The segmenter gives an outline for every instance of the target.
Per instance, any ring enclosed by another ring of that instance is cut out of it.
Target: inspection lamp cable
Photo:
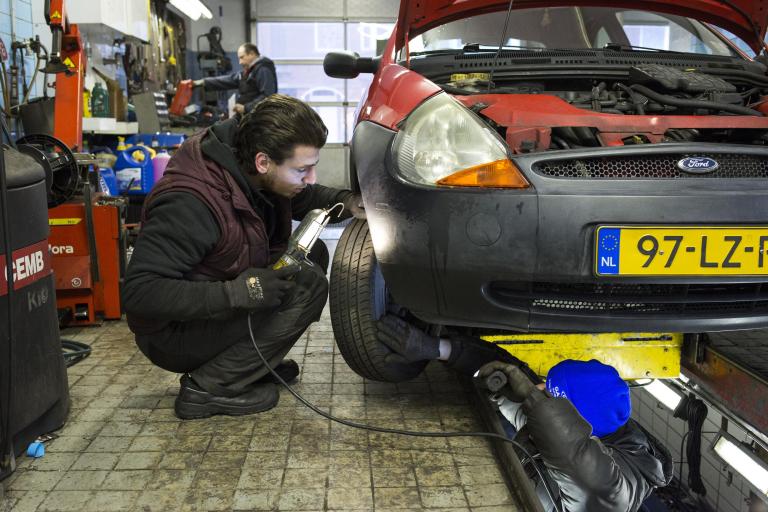
[[[317,414],[332,421],[349,427],[376,432],[403,435],[417,437],[442,438],[465,437],[484,437],[498,440],[512,444],[523,453],[526,459],[530,460],[539,478],[543,484],[549,498],[555,507],[555,512],[565,512],[552,490],[541,466],[542,466],[521,443],[502,435],[490,432],[425,432],[405,430],[382,427],[355,422],[345,419],[336,417],[327,412],[322,410],[304,398],[287,383],[269,364],[257,345],[253,331],[251,313],[248,313],[247,320],[250,338],[257,354],[274,379],[292,394],[297,400]]]

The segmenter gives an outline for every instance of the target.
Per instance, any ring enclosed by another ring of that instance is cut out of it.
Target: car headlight
[[[440,93],[424,102],[409,115],[396,137],[394,146],[398,170],[403,178],[413,183],[430,186],[455,187],[524,188],[531,186],[516,166],[508,158],[504,141],[476,115],[447,94]]]

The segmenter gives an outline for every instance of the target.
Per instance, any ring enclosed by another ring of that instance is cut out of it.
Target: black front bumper
[[[375,251],[393,299],[428,322],[510,330],[581,332],[661,331],[694,332],[768,327],[768,278],[637,278],[597,277],[593,272],[595,231],[599,225],[768,225],[768,178],[668,179],[641,177],[634,179],[598,179],[585,175],[553,176],[531,170],[545,168],[544,161],[598,157],[642,160],[657,155],[745,152],[758,162],[767,156],[764,149],[740,146],[684,145],[672,144],[541,153],[514,157],[534,187],[524,190],[439,189],[409,184],[397,176],[391,152],[394,132],[369,122],[358,125],[353,142],[353,161],[362,190]]]

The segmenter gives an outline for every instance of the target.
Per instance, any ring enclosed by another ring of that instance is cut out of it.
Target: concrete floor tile
[[[283,452],[249,452],[246,456],[245,462],[242,467],[245,469],[282,469],[286,467],[287,454]]]
[[[326,489],[283,489],[278,499],[278,510],[305,510],[323,510],[324,506]]]
[[[100,422],[76,421],[65,424],[59,435],[66,436],[94,437],[101,431],[105,423]]]
[[[191,488],[193,482],[196,475],[196,470],[190,470],[158,469],[153,471],[151,479],[146,487],[147,490],[166,491],[179,491]]]
[[[208,470],[215,469],[220,469],[241,468],[248,452],[243,451],[233,452],[215,452],[209,451],[204,454],[202,462],[200,464],[200,469],[204,469]]]
[[[138,491],[100,491],[94,493],[93,497],[87,504],[83,510],[86,512],[122,512],[132,510],[136,501],[141,493]]]
[[[111,420],[117,422],[143,423],[148,421],[153,412],[153,409],[140,409],[136,408],[134,409],[119,409],[115,410],[111,417]]]
[[[92,441],[90,438],[79,436],[68,436],[61,436],[49,442],[46,448],[46,451],[51,452],[83,452]]]
[[[466,486],[465,490],[468,502],[471,507],[479,506],[500,505],[512,504],[512,498],[506,486],[502,484],[491,484],[489,485]]]
[[[330,434],[315,435],[309,434],[297,434],[295,435],[291,435],[288,449],[292,452],[304,451],[315,452],[328,452],[330,449]]]
[[[259,433],[254,435],[250,441],[248,448],[249,451],[265,451],[272,452],[276,451],[285,452],[288,450],[290,435],[289,434],[279,435],[272,435]]]
[[[340,469],[360,469],[358,468],[368,469],[370,466],[371,457],[367,451],[330,451],[330,467],[332,471]]]
[[[95,490],[100,488],[109,471],[103,470],[92,470],[90,471],[70,471],[66,472],[56,486],[56,490]]]
[[[214,435],[208,449],[209,452],[243,452],[247,451],[251,442],[250,436],[244,436],[226,435],[220,436]]]
[[[159,452],[129,452],[122,455],[116,467],[117,470],[144,469],[156,469],[163,456],[163,453]]]
[[[372,467],[400,467],[413,464],[412,452],[405,450],[374,450],[370,452],[371,454]]]
[[[154,472],[150,470],[128,470],[126,471],[113,471],[108,473],[101,487],[102,489],[119,491],[128,490],[143,490],[147,487],[151,480]]]
[[[139,496],[135,505],[140,512],[167,512],[173,510],[177,510],[180,505],[184,500],[188,492],[187,490],[153,490],[143,491]]]
[[[283,485],[284,488],[325,488],[328,477],[328,470],[311,468],[290,468],[285,470]]]
[[[279,493],[277,490],[237,490],[234,496],[233,507],[234,510],[250,511],[275,510]]]
[[[87,504],[97,495],[92,491],[52,491],[47,496],[43,502],[39,506],[37,510],[41,512],[79,512],[86,510]]]
[[[66,471],[72,466],[79,456],[77,453],[59,453],[47,451],[44,457],[31,460],[27,468],[42,471]]]
[[[489,484],[500,483],[504,483],[503,475],[497,465],[492,464],[481,466],[460,466],[458,467],[461,483],[466,486]]]
[[[19,471],[15,478],[11,481],[7,488],[13,491],[49,491],[55,487],[63,475],[63,473],[58,471]]]
[[[374,488],[374,505],[378,511],[379,508],[396,508],[417,509],[421,508],[421,503],[417,488],[413,487],[391,487],[389,488]]]
[[[334,487],[363,487],[371,485],[371,480],[370,469],[366,467],[367,468],[354,468],[334,469],[329,472],[329,486]]]
[[[453,456],[457,466],[466,466],[487,465],[495,462],[495,458],[491,449],[489,447],[485,448],[473,448],[453,449]]]
[[[236,489],[242,474],[240,467],[228,469],[198,470],[193,481],[192,488],[196,490],[227,490],[227,491]]]
[[[416,486],[416,480],[413,468],[409,466],[391,467],[382,467],[372,466],[373,486],[377,488],[382,487],[403,487]]]
[[[47,496],[47,493],[43,491],[20,491],[17,493],[6,492],[6,497],[4,501],[0,501],[0,509],[4,512],[33,512],[37,510],[40,504],[44,501]]]
[[[104,426],[100,433],[101,436],[136,436],[141,430],[143,426],[143,423],[107,422]]]
[[[224,491],[202,490],[200,491],[193,491],[188,494],[180,508],[181,512],[214,511],[228,511],[233,509],[234,497],[234,491]]]
[[[144,424],[140,433],[139,436],[143,436],[147,435],[151,436],[158,435],[175,435],[177,432],[181,422],[162,422],[148,423]]]
[[[427,508],[463,507],[466,507],[467,503],[462,486],[450,486],[430,487],[420,486],[419,491],[421,498],[422,505]]]
[[[100,436],[96,437],[85,450],[87,452],[106,452],[123,453],[127,451],[133,440],[133,437],[104,436]]]
[[[170,444],[175,440],[169,436],[140,436],[132,438],[132,442],[127,450],[131,452],[149,452],[160,451],[165,452]]]
[[[324,469],[328,467],[330,455],[329,452],[314,452],[308,451],[306,452],[289,452],[287,462],[285,467],[290,468],[313,468]],[[249,456],[254,455],[252,452]]]
[[[448,466],[415,466],[416,478],[419,486],[452,486],[460,484],[460,479],[457,470],[452,465]]]
[[[203,453],[170,452],[164,454],[157,466],[158,469],[171,469],[175,470],[196,469],[199,467],[203,457]]]
[[[121,455],[117,453],[83,453],[80,456],[70,469],[75,470],[110,470],[115,467]]]
[[[268,469],[256,468],[254,469],[246,469],[242,471],[239,481],[237,484],[237,489],[263,489],[278,488],[282,485],[284,469]]]
[[[329,488],[327,494],[327,508],[331,510],[352,509],[352,510],[369,509],[373,506],[373,501],[372,492],[370,487],[362,488]]]
[[[170,438],[171,440],[166,447],[166,450],[170,452],[189,452],[193,453],[198,452],[204,452],[208,450],[213,437],[212,435],[177,435]]]

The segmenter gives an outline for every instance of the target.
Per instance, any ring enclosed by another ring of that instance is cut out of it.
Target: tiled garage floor
[[[174,417],[172,406],[178,390],[178,376],[153,367],[137,349],[125,322],[112,322],[98,328],[64,331],[64,337],[92,344],[92,356],[69,369],[72,409],[68,423],[46,447],[46,455],[40,459],[20,458],[17,472],[4,482],[6,490],[0,511],[49,511],[302,510],[392,511],[397,510],[487,511],[516,510],[488,444],[484,439],[432,439],[395,436],[352,429],[316,416],[283,390],[278,407],[266,413],[238,418],[221,417],[183,422]],[[314,324],[290,354],[303,368],[296,389],[317,405],[343,417],[384,426],[421,430],[480,430],[471,402],[472,395],[458,384],[454,376],[435,363],[419,380],[399,385],[364,381],[349,369],[335,347],[327,310],[321,322]]]

